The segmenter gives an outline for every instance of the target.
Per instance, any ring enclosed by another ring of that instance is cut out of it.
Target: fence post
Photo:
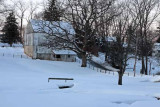
[[[14,55],[13,53],[13,57],[14,59]]]
[[[105,69],[105,73],[106,75],[106,71]]]
[[[22,54],[21,57],[22,59]]]
[[[97,71],[98,73],[98,69],[97,67]]]
[[[4,52],[3,55],[4,57]]]
[[[114,71],[113,74],[114,76]]]
[[[129,73],[128,71],[128,75],[129,77]]]

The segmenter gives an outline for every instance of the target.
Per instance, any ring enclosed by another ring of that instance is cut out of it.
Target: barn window
[[[61,56],[60,55],[56,55],[56,58],[61,58]]]
[[[70,55],[68,55],[68,58],[70,58]]]

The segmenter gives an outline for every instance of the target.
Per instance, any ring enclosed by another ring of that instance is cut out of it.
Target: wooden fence
[[[118,72],[105,70],[102,69],[94,66],[89,63],[87,63],[87,67],[95,71],[106,74],[114,75],[118,75]],[[125,72],[124,75],[127,76],[133,76],[134,77],[134,72]],[[137,76],[142,77],[143,76],[147,76],[144,74],[138,74],[138,72],[135,76],[136,77]],[[76,62],[80,64],[81,64],[81,60],[80,59],[76,59]],[[150,76],[155,76],[154,72],[153,74],[147,75]]]
[[[5,57],[20,58],[31,59],[31,58],[26,55],[22,54],[12,54],[4,53],[0,53],[0,56]]]

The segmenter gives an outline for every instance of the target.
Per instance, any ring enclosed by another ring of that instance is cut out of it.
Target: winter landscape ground
[[[79,63],[75,62],[61,62],[53,61],[35,60],[23,58],[17,56],[23,54],[23,48],[11,48],[0,48],[0,107],[152,107],[160,107],[160,101],[154,97],[160,97],[160,82],[153,82],[160,78],[160,77],[156,76],[136,76],[136,77],[124,75],[123,78],[123,86],[117,86],[118,77],[119,76],[115,75],[100,73],[88,68],[81,68]],[[50,77],[61,77],[74,78],[74,81],[67,81],[67,83],[63,81],[50,81],[49,84],[47,79]],[[74,83],[74,87],[66,89],[58,89],[58,85],[62,84],[71,84]],[[12,54],[18,55],[13,58]],[[3,52],[5,54],[3,57]]]

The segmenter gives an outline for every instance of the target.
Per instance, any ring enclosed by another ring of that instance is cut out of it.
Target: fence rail
[[[118,75],[118,72],[105,70],[102,69],[94,66],[89,63],[88,62],[87,67],[93,70],[97,70],[96,71],[101,73],[114,75]],[[23,59],[21,58],[28,59],[32,59],[26,55],[22,54],[12,54],[4,53],[0,53],[0,56],[5,57],[19,58]],[[129,76],[134,76],[134,74],[135,73],[129,72],[125,72],[124,75]],[[80,64],[81,62],[81,60],[76,58],[76,62]],[[146,75],[142,74],[136,74],[135,76],[141,76],[141,77]],[[149,76],[155,76],[154,72],[152,75],[150,74]]]
[[[5,57],[20,58],[29,59],[31,58],[27,56],[28,55],[20,54],[12,54],[4,53],[0,53],[0,56]]]
[[[87,63],[87,67],[95,71],[106,74],[114,75],[118,75],[118,72],[114,71],[102,70],[104,69],[99,68],[94,66],[89,63]],[[122,75],[129,76],[133,76],[134,77],[134,72],[126,72]],[[139,74],[138,72],[135,76],[140,76],[138,77],[146,76],[146,75],[144,74]],[[81,64],[82,61],[81,60],[76,58],[76,62],[80,64]],[[155,76],[154,72],[153,74],[151,74],[147,75],[147,76]]]

